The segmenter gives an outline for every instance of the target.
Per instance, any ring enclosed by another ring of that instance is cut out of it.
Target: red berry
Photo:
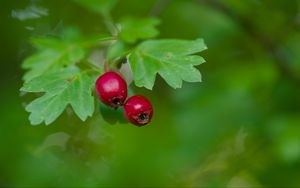
[[[108,106],[116,109],[120,106],[123,105],[127,97],[127,85],[125,81],[120,75],[115,72],[110,71],[105,73],[98,78],[96,82],[96,91],[101,101]]]
[[[151,120],[153,113],[153,109],[151,103],[145,97],[141,96],[132,96],[126,101],[124,107],[124,111],[125,115],[129,122],[130,122],[138,126],[143,126],[149,123]]]

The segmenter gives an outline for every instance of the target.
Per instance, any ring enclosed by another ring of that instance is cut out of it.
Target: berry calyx
[[[124,79],[117,73],[112,71],[108,71],[99,77],[96,82],[96,91],[100,100],[105,104],[110,107],[116,109],[120,106],[122,106],[127,97],[127,85]]]
[[[137,96],[133,96],[128,99],[127,100],[124,105],[124,114],[128,121],[138,126],[143,126],[149,123],[150,122],[153,115],[153,109],[151,104],[149,100],[142,96],[136,95]]]

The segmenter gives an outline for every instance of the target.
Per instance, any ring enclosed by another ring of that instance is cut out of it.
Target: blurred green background
[[[209,49],[201,54],[208,61],[199,67],[203,76],[203,83],[185,83],[182,89],[173,90],[159,77],[152,91],[133,87],[137,93],[142,93],[150,98],[153,103],[155,111],[153,121],[149,126],[138,128],[129,124],[108,124],[98,112],[86,122],[82,122],[67,110],[56,122],[48,126],[30,126],[24,106],[31,100],[18,91],[22,84],[21,77],[24,72],[20,67],[23,58],[33,52],[28,42],[30,36],[48,34],[63,26],[76,26],[86,33],[99,33],[105,31],[102,18],[98,15],[87,11],[71,1],[29,0],[20,1],[2,1],[0,11],[1,18],[0,45],[1,64],[0,121],[0,187],[119,187],[123,186],[144,187],[300,187],[300,18],[300,1],[294,0],[161,0],[120,0],[113,9],[112,16],[116,20],[125,15],[146,16],[153,10],[162,20],[159,30],[161,38],[178,38],[187,39],[204,38]],[[20,13],[33,5],[42,8],[32,19],[21,19]]]

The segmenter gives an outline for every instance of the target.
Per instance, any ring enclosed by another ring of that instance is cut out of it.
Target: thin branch
[[[281,47],[271,38],[257,31],[251,20],[246,17],[239,15],[235,12],[231,8],[227,6],[219,0],[197,0],[198,3],[206,4],[213,8],[222,12],[236,22],[240,27],[246,33],[260,43],[260,44],[270,55],[276,63],[280,71],[283,75],[291,80],[292,80],[298,84],[300,84],[300,77],[290,68],[289,64],[290,64],[288,55],[287,55]]]
[[[104,17],[104,22],[107,28],[110,32],[112,35],[112,36],[117,37],[119,32],[119,30],[115,24],[114,23],[110,15],[108,15]]]
[[[152,8],[149,13],[150,16],[159,16],[161,13],[167,6],[172,0],[157,0],[153,7]]]

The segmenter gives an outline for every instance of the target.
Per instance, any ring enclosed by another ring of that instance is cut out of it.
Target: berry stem
[[[86,61],[81,61],[83,62],[79,64],[86,66],[88,69],[87,71],[94,71],[100,73],[104,72],[103,71],[103,68],[100,67],[95,65],[95,64],[90,63]]]
[[[105,72],[109,72],[110,70],[110,69],[109,65],[107,61],[106,62],[105,60],[104,65]]]

